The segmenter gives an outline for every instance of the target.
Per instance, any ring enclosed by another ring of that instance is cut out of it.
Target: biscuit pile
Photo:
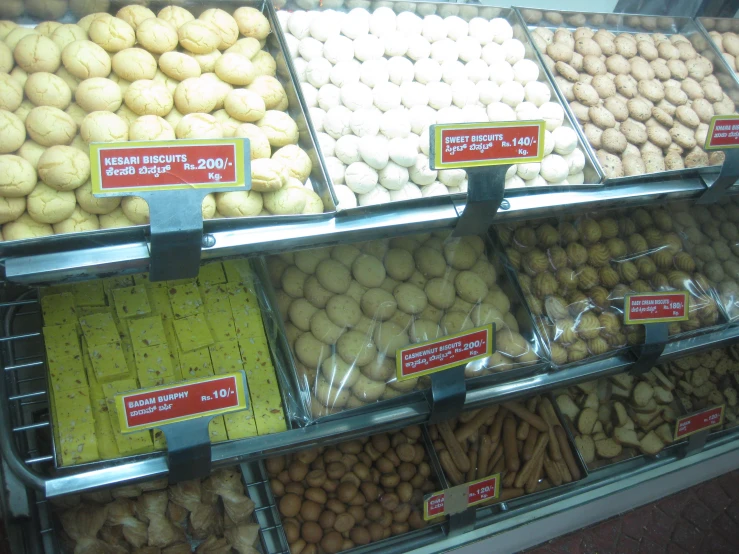
[[[545,120],[547,129],[542,162],[513,166],[507,175],[506,188],[584,183],[585,157],[579,146],[577,135],[564,118],[564,113],[533,56],[504,17],[480,17],[475,6],[451,16],[448,7],[431,4],[402,3],[396,14],[392,7],[354,8],[346,13],[329,9],[281,11],[277,12],[332,182],[343,208],[467,191],[466,173],[461,169],[436,171],[429,168],[429,126],[436,123]],[[311,2],[298,2],[301,7]]]
[[[580,361],[588,356],[599,355],[618,348],[643,342],[643,327],[639,325],[623,326],[623,297],[631,292],[685,290],[689,292],[690,320],[670,324],[671,335],[713,325],[719,321],[718,305],[711,295],[711,283],[697,266],[695,257],[686,251],[672,216],[664,209],[637,209],[627,214],[606,212],[566,218],[522,223],[498,228],[498,235],[506,250],[509,262],[516,272],[528,306],[551,350],[552,361],[558,365]]]
[[[710,59],[697,52],[692,41],[702,37],[656,33],[614,33],[602,28],[579,27],[573,32],[565,28],[538,27],[533,30],[532,36],[545,61],[599,159],[607,178],[613,178],[724,163],[722,153],[706,153],[703,149],[710,120],[715,115],[735,113],[735,104],[723,90]]]
[[[5,241],[49,235],[149,223],[148,205],[140,198],[93,198],[90,181],[89,143],[190,138],[248,137],[251,142],[252,191],[208,195],[203,203],[203,218],[323,212],[323,202],[307,183],[312,167],[309,157],[298,145],[298,124],[287,114],[288,102],[284,88],[276,78],[276,61],[264,48],[271,24],[258,9],[243,7],[230,14],[220,9],[206,9],[197,17],[182,7],[166,6],[157,14],[140,4],[120,8],[115,17],[106,13],[93,13],[70,25],[48,20],[31,29],[5,20],[0,23],[0,221]]]
[[[423,379],[396,380],[396,351],[410,344],[428,341],[490,323],[496,324],[496,351],[490,358],[468,364],[465,375],[472,377],[522,366],[538,359],[534,347],[519,333],[519,325],[511,311],[511,299],[501,288],[496,267],[488,261],[485,244],[480,237],[448,238],[446,233],[406,237],[285,254],[267,260],[271,281],[277,290],[277,302],[286,325],[287,340],[295,356],[301,387],[310,393],[311,412],[317,417],[391,398],[428,385]]]

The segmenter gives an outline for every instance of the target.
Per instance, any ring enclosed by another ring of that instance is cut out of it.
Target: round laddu
[[[23,96],[24,92],[23,87],[19,82],[8,74],[0,73],[0,109],[2,109],[13,112],[19,108],[23,100]]]
[[[178,28],[178,36],[180,45],[193,54],[208,54],[217,49],[221,42],[221,37],[214,26],[210,22],[199,20],[193,20],[184,24]]]
[[[23,121],[13,113],[6,110],[0,110],[0,140],[0,154],[8,154],[17,150],[23,145],[26,139],[26,130]]]
[[[93,195],[90,181],[87,181],[75,190],[75,194],[76,200],[80,207],[87,212],[92,214],[101,215],[109,214],[119,207],[121,201],[121,197],[104,197],[98,198]]]
[[[233,16],[237,23],[240,31],[244,36],[256,38],[258,40],[265,40],[271,31],[271,28],[268,20],[259,10],[249,7],[241,7],[234,12]]]
[[[239,36],[239,29],[236,20],[227,12],[221,9],[214,8],[206,10],[200,14],[199,19],[210,23],[216,30],[221,39],[221,43],[216,47],[221,50],[225,50],[235,44]]]
[[[263,199],[261,193],[254,191],[236,191],[216,194],[216,203],[218,212],[227,217],[243,217],[259,215],[263,207]]]
[[[39,223],[55,224],[70,217],[76,205],[76,201],[74,193],[70,191],[58,191],[42,183],[38,183],[28,196],[27,201],[27,210],[32,219]]]
[[[0,196],[8,198],[19,198],[27,196],[34,188],[37,183],[37,177],[36,172],[31,163],[19,156],[7,154],[5,155],[0,155]]]
[[[2,228],[2,233],[4,241],[12,241],[47,236],[54,234],[53,228],[48,224],[36,222],[28,213],[24,213],[14,221],[4,224]]]
[[[312,170],[312,163],[310,158],[306,152],[296,145],[287,145],[277,150],[272,156],[273,159],[278,160],[284,164],[288,171],[290,176],[302,183],[306,182]]]
[[[59,68],[61,61],[61,53],[58,46],[49,38],[41,35],[27,35],[19,41],[14,50],[14,57],[17,63],[26,73],[45,72],[53,73]]]
[[[80,127],[80,134],[82,138],[86,143],[97,142],[119,142],[128,140],[128,124],[119,116],[114,113],[99,111],[88,114],[83,121]]]
[[[117,52],[126,48],[130,48],[135,44],[136,36],[133,27],[121,19],[115,18],[98,18],[91,23],[88,32],[90,39],[108,52]]]
[[[142,79],[153,79],[157,70],[157,62],[152,54],[141,48],[126,48],[116,53],[112,58],[112,69],[119,77],[128,81],[134,81]]]
[[[60,144],[64,145],[70,143],[74,138],[77,132],[77,125],[70,115],[57,108],[46,106],[40,106],[31,110],[26,118],[26,129],[29,135],[34,141],[43,146],[52,146]]]
[[[59,191],[72,191],[86,182],[90,176],[90,163],[89,156],[75,148],[70,146],[56,145],[47,149],[40,157],[37,170],[40,179],[48,186]]]
[[[77,40],[67,45],[62,52],[62,62],[66,70],[74,76],[80,79],[86,79],[92,77],[108,77],[111,71],[111,59],[109,54],[100,46],[89,40]]]
[[[75,91],[75,101],[81,108],[87,112],[100,111],[109,111],[114,112],[118,110],[122,104],[123,98],[119,85],[110,79],[104,78],[92,78],[82,81]]]
[[[162,54],[166,52],[174,51],[177,48],[179,39],[176,27],[171,23],[165,20],[157,18],[150,18],[141,22],[136,29],[136,36],[138,44],[153,54]]]
[[[56,75],[44,72],[39,72],[30,75],[26,81],[24,86],[24,90],[27,97],[35,106],[49,106],[58,108],[62,110],[67,109],[70,104],[72,96],[72,92],[70,88],[64,80]]]
[[[197,61],[192,56],[179,52],[166,52],[160,56],[158,63],[160,70],[167,76],[179,81],[183,81],[189,78],[201,77],[201,68]]]
[[[283,112],[275,110],[267,110],[263,118],[256,122],[257,126],[265,132],[272,147],[281,147],[290,144],[297,144],[299,135],[297,125],[290,116]]]

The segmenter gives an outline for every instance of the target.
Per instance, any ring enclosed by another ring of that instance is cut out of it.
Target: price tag
[[[208,139],[114,143],[94,143],[90,145],[92,191],[95,196],[117,196],[167,190],[216,189],[220,192],[231,190],[249,190],[251,183],[250,158],[250,147],[248,139],[240,138]]]
[[[432,139],[431,144],[430,161],[433,169],[469,168],[520,163],[537,162],[542,161],[545,130],[545,123],[541,121],[517,121],[507,122],[432,125],[430,131]]]
[[[675,430],[675,440],[681,439],[708,428],[719,426],[723,423],[725,405],[720,405],[679,419],[677,420]]]
[[[116,395],[116,404],[122,433],[128,433],[207,416],[211,416],[248,409],[248,396],[245,375],[242,371],[236,373],[198,379],[174,385],[168,385]]]
[[[398,381],[415,378],[451,368],[459,365],[491,356],[494,351],[495,338],[493,325],[489,324],[457,334],[410,346],[400,350],[396,355],[396,374]]]
[[[496,474],[486,478],[454,487],[430,495],[424,499],[424,519],[429,520],[440,516],[458,513],[478,504],[497,498],[500,493],[500,474]]]
[[[689,313],[689,294],[685,291],[677,292],[651,293],[625,295],[624,325],[656,323],[668,323],[687,320]]]
[[[739,148],[739,116],[735,115],[721,115],[712,117],[704,147],[705,150],[719,150],[735,148]]]

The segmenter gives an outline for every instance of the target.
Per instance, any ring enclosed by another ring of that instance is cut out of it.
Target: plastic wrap
[[[710,281],[696,266],[696,257],[686,251],[673,219],[664,208],[647,209],[640,208],[628,212],[612,211],[534,221],[497,227],[497,232],[535,322],[549,348],[552,362],[559,366],[606,354],[625,347],[644,343],[644,329],[642,325],[623,326],[623,299],[626,294],[657,291],[684,290],[689,293],[689,320],[669,325],[671,340],[719,324],[722,320]]]
[[[292,455],[268,459],[266,465],[272,490],[277,500],[282,522],[291,552],[304,552],[303,548],[321,548],[323,552],[336,553],[427,527],[423,517],[423,499],[425,495],[439,490],[441,486],[424,444],[422,429],[416,425],[393,433],[375,435],[343,443],[333,447],[319,447]]]
[[[209,478],[191,480],[168,486],[166,479],[113,489],[61,498],[53,500],[55,520],[63,552],[68,554],[86,552],[98,554],[120,552],[157,552],[164,549],[169,552],[232,552],[231,546],[242,554],[254,553],[260,534],[260,526],[253,522],[254,503],[248,496],[238,467],[214,471]],[[221,550],[208,550],[217,547]]]
[[[739,315],[739,249],[739,205],[735,197],[730,197],[721,203],[704,206],[681,202],[667,206],[687,251],[692,254],[697,268],[716,289],[721,304],[730,320],[735,320]]]
[[[396,379],[395,352],[409,344],[423,342],[489,323],[496,323],[496,352],[488,358],[468,364],[465,375],[469,378],[528,367],[539,361],[537,344],[530,331],[531,323],[523,313],[518,321],[512,312],[517,299],[503,292],[506,281],[489,245],[480,237],[451,238],[444,232],[337,246],[280,255],[267,259],[270,279],[276,290],[276,302],[285,323],[285,334],[293,357],[307,413],[317,418],[351,408],[357,408],[429,386],[429,377],[400,381]]]
[[[461,170],[429,171],[429,143],[428,128],[431,124],[523,120],[545,120],[547,129],[544,161],[511,167],[506,178],[506,189],[546,190],[550,185],[563,186],[600,183],[602,177],[596,172],[536,57],[514,12],[510,9],[436,3],[390,2],[357,5],[350,2],[334,2],[330,5],[299,1],[289,3],[277,13],[327,169],[343,209],[425,197],[467,193],[466,173]]]
[[[456,485],[481,479],[497,473],[501,473],[502,487],[499,498],[490,503],[500,502],[579,480],[586,474],[548,397],[536,396],[525,400],[508,402],[462,413],[458,418],[430,426],[429,431],[442,468],[451,485]]]
[[[597,158],[607,180],[632,177],[647,174],[696,172],[699,167],[723,164],[723,152],[705,152],[703,147],[712,115],[735,114],[735,103],[739,98],[736,82],[726,66],[710,47],[704,35],[692,19],[615,14],[589,14],[521,9],[521,14],[531,28],[531,35],[563,98],[567,100],[574,116]]]

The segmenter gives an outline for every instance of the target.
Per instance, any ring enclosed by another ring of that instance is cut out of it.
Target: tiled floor
[[[706,554],[719,553],[734,554],[739,552],[739,469],[710,481],[665,498],[654,504],[644,506],[571,534],[558,538],[527,551],[526,554]]]

